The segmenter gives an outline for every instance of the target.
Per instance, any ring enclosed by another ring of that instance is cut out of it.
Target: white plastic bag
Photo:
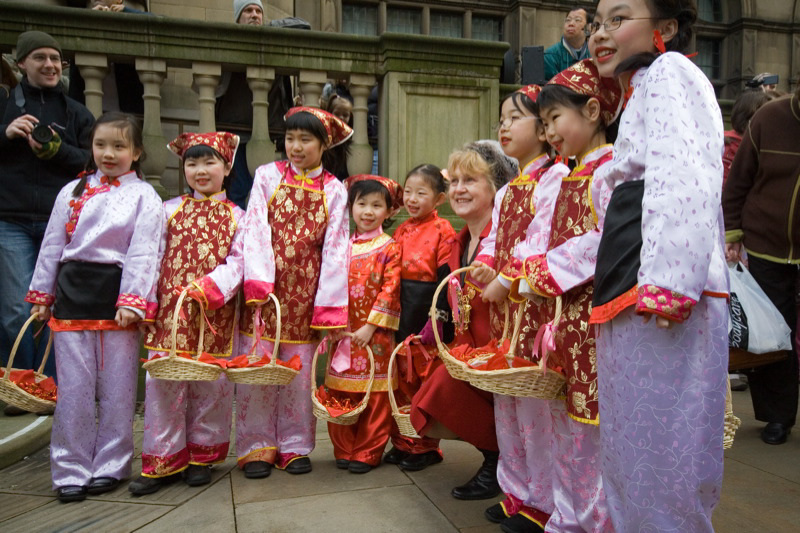
[[[753,353],[759,354],[791,349],[790,330],[783,317],[749,272],[741,263],[735,264],[730,263],[729,268],[730,277],[729,328],[729,346]]]

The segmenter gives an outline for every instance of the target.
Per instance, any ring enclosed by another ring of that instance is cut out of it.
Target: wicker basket
[[[326,339],[317,346],[311,364],[311,390],[312,410],[315,417],[321,420],[341,425],[353,425],[358,419],[360,413],[366,409],[369,399],[374,379],[375,365],[372,351],[367,345],[366,348],[370,363],[370,376],[367,385],[364,397],[356,408],[337,417],[331,416],[327,409],[318,399],[316,393],[316,372],[317,360],[321,349],[329,344]],[[345,331],[344,335],[352,338],[353,334]]]
[[[526,367],[491,370],[480,370],[467,366],[465,372],[470,382],[474,387],[497,394],[519,397],[530,397],[548,400],[556,398],[562,394],[566,378],[560,373],[548,368],[547,363],[548,349],[542,347],[539,365]],[[513,359],[518,345],[522,319],[527,308],[527,301],[518,308],[515,318],[515,325],[507,358],[509,362]],[[556,327],[561,319],[562,311],[562,300],[560,296],[556,298],[554,319],[551,324]],[[537,335],[534,351],[538,351],[539,342],[541,338]],[[484,359],[489,357],[479,357],[472,361]]]
[[[184,289],[179,296],[173,315],[170,352],[167,357],[162,357],[144,362],[143,367],[153,378],[165,380],[180,381],[215,381],[224,370],[219,366],[202,362],[196,360],[197,355],[193,358],[178,357],[176,353],[178,319],[181,307],[189,289]],[[204,340],[204,333],[205,327],[204,320],[201,320],[198,348],[198,356],[202,351]]]
[[[285,385],[291,382],[300,371],[278,364],[281,332],[281,318],[280,303],[273,293],[269,295],[276,309],[276,333],[270,363],[261,367],[231,368],[225,370],[227,376],[230,381],[239,384],[262,385]],[[252,352],[247,356],[251,363],[259,360],[261,358],[256,354],[260,335],[255,334]]]
[[[10,352],[7,366],[4,369],[4,374],[0,382],[0,399],[8,404],[32,413],[43,414],[48,414],[53,412],[56,402],[43,399],[29,393],[10,380],[10,372],[21,370],[12,368],[15,356],[24,334],[28,327],[38,317],[32,314],[23,325]],[[48,377],[42,373],[51,351],[54,333],[51,331],[41,365],[34,375],[37,384]]]
[[[453,271],[443,280],[437,288],[434,294],[430,311],[430,318],[439,356],[452,378],[464,381],[470,381],[467,372],[469,368],[466,363],[450,355],[448,346],[441,341],[436,324],[437,321],[436,316],[437,314],[436,303],[442,290],[447,286],[451,278],[462,273],[474,270],[476,267],[468,266]],[[508,303],[505,301],[505,313],[506,319],[503,332],[504,338],[507,334],[509,325],[508,318]]]
[[[724,425],[723,448],[728,450],[732,447],[736,431],[741,424],[741,420],[733,414],[732,401],[732,397],[730,379],[728,379],[727,382],[726,408],[725,409]]]
[[[389,385],[388,395],[390,403],[392,414],[395,420],[400,434],[407,437],[414,438],[421,438],[413,426],[410,421],[410,413],[402,412],[398,407],[394,392],[391,386],[393,382],[393,370],[396,356],[404,345],[403,343],[399,343],[391,354],[387,371],[387,381]],[[421,339],[420,335],[415,337],[416,340]],[[404,406],[404,408],[410,408],[410,405]]]

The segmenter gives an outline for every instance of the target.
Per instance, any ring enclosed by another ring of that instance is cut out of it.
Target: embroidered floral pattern
[[[549,357],[553,365],[561,366],[567,380],[567,411],[570,417],[583,423],[596,424],[598,413],[597,364],[594,328],[589,326],[593,288],[591,281],[578,286],[562,294],[563,314],[556,333],[556,351]],[[601,157],[576,167],[568,178],[562,181],[552,225],[549,248],[554,248],[574,238],[594,230],[597,226],[597,218],[594,212],[591,194],[592,177],[597,167],[609,161],[612,156],[610,151]],[[547,267],[544,255],[525,262],[525,274],[536,283],[536,287],[547,290],[552,277]]]
[[[236,225],[231,209],[224,203],[205,200],[197,200],[187,196],[169,222],[167,229],[167,246],[162,263],[158,289],[158,311],[155,318],[156,333],[148,333],[145,338],[145,348],[158,351],[168,351],[171,346],[171,333],[174,309],[182,289],[210,273],[220,264],[224,262],[232,246]],[[224,306],[206,312],[207,318],[218,335],[204,335],[203,351],[215,356],[227,356],[232,354],[233,334],[235,314],[235,299]],[[177,349],[182,352],[197,353],[202,316],[199,306],[184,300],[183,314],[178,317]],[[208,325],[202,324],[208,333]]]
[[[29,290],[25,298],[25,301],[30,303],[43,305],[50,306],[54,303],[55,296],[42,292],[34,290]]]
[[[116,179],[110,180],[105,176],[101,176],[101,186],[94,187],[87,183],[83,192],[79,198],[70,200],[69,205],[72,209],[68,220],[65,226],[67,235],[67,240],[70,241],[74,233],[81,211],[88,200],[98,194],[110,191],[110,186],[118,187],[121,184]],[[78,177],[84,177],[83,173]]]
[[[134,294],[129,294],[125,293],[119,295],[116,305],[118,307],[126,306],[127,307],[131,307],[143,310],[146,310],[147,304],[145,298]]]
[[[675,322],[681,323],[689,317],[694,306],[697,302],[690,298],[682,295],[676,292],[660,288],[653,285],[644,285],[638,288],[638,301],[636,307],[636,313],[652,313],[663,317]]]
[[[394,331],[399,327],[400,309],[400,262],[401,254],[400,245],[384,232],[368,241],[355,240],[352,244],[348,278],[350,298],[348,310],[348,329],[353,332],[368,323],[378,326],[369,344],[375,361],[375,376],[372,391],[388,391],[386,370],[389,357],[394,347]],[[332,389],[349,392],[365,392],[369,373],[369,364],[367,351],[351,342],[351,368],[340,373],[329,367],[326,376],[325,384]],[[361,295],[354,297],[354,291]],[[398,381],[394,375],[395,385]]]
[[[554,297],[559,295],[563,292],[558,285],[552,275],[548,267],[545,254],[527,258],[524,262],[523,267],[523,272],[530,287],[539,294],[549,297]]]

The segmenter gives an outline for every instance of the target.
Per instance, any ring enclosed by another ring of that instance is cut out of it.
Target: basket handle
[[[433,296],[432,302],[429,314],[431,322],[434,338],[438,349],[443,350],[444,346],[438,333],[436,314],[436,303],[443,288],[447,286],[450,279],[459,274],[473,270],[477,267],[467,266],[455,270],[449,273],[442,281],[437,288]]]
[[[180,316],[180,309],[190,289],[189,287],[182,289],[174,310],[171,332],[171,347],[168,357],[172,358],[177,357],[177,334],[178,320]],[[201,316],[200,325],[200,332],[197,353],[194,358],[196,360],[202,352],[204,344],[205,319]],[[187,326],[190,327],[188,315],[187,316]],[[201,313],[205,311],[202,308]]]
[[[275,340],[273,344],[273,351],[269,366],[273,368],[277,366],[277,361],[279,352],[282,326],[281,312],[280,303],[274,293],[267,295],[275,306],[276,312],[276,329]],[[254,340],[253,345],[250,350],[248,356],[256,356],[263,331],[259,325],[259,321],[263,326],[263,320],[261,317],[261,305],[254,310],[254,319],[253,332]]]
[[[19,346],[26,331],[30,324],[37,319],[37,315],[31,315],[22,326],[20,330],[10,353],[6,367],[2,379],[6,380],[10,380],[10,371],[13,367],[13,363]],[[53,335],[52,329],[49,334],[47,344],[43,358],[37,373],[42,374],[52,348],[54,333]]]
[[[388,395],[392,412],[396,414],[399,412],[393,388],[392,389],[393,373],[392,371],[395,366],[396,357],[400,350],[401,349],[406,346],[405,342],[402,343],[398,343],[391,355],[388,364],[387,373],[388,391]],[[413,339],[419,341],[422,337],[418,335],[413,337]]]
[[[522,319],[526,311],[529,304],[529,300],[527,300],[520,305],[519,304],[515,317],[514,328],[510,343],[509,352],[505,355],[510,367],[511,367],[511,362],[515,355],[521,331],[521,327]],[[504,333],[503,338],[506,338],[508,323],[508,300],[505,301],[506,321],[506,325],[504,329]]]
[[[313,356],[311,364],[311,393],[312,401],[316,399],[316,369],[318,357],[321,352],[320,348],[323,347],[327,348],[330,343],[327,337],[318,344]],[[375,368],[374,355],[368,344],[365,348],[366,348],[370,364],[370,374],[366,389],[365,395],[361,403],[368,402],[374,379]],[[355,336],[350,332],[343,332],[343,335],[351,338]]]

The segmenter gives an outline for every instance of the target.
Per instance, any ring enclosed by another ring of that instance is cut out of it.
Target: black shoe
[[[762,441],[768,444],[777,445],[785,443],[790,432],[791,428],[784,424],[777,422],[769,422],[761,432],[761,437]]]
[[[59,501],[66,503],[66,502],[81,501],[85,500],[87,496],[87,487],[85,486],[68,485],[57,488],[57,497]]]
[[[450,492],[454,498],[462,500],[473,500],[490,499],[500,494],[501,490],[496,475],[499,452],[488,452],[484,451],[484,462],[473,478],[465,484],[455,488]]]
[[[348,466],[348,470],[352,473],[361,474],[368,473],[373,467],[366,463],[358,461],[350,461]]]
[[[141,475],[135,480],[128,484],[128,489],[130,493],[136,496],[151,494],[157,492],[162,486],[174,483],[181,478],[181,472],[167,476],[158,478],[152,478]]]
[[[210,466],[190,464],[184,472],[184,482],[190,486],[199,486],[209,484],[211,480]]]
[[[399,464],[410,455],[408,452],[405,452],[395,447],[392,447],[389,452],[384,455],[383,460],[385,463],[398,465]]]
[[[306,473],[311,472],[312,468],[310,459],[306,456],[299,456],[293,460],[285,467],[285,471],[291,474],[297,475]]]
[[[346,459],[336,459],[335,464],[336,462],[336,468],[339,469],[347,470],[350,464],[350,461]]]
[[[522,514],[518,513],[501,522],[501,530],[505,533],[544,533],[544,529],[536,523],[526,517]]]
[[[399,463],[401,469],[411,471],[420,471],[434,464],[440,463],[442,461],[442,457],[438,451],[431,451],[420,454],[408,454],[408,456]]]
[[[496,503],[488,508],[484,511],[484,515],[487,520],[494,523],[500,523],[509,518],[502,503]]]
[[[243,468],[244,474],[246,478],[254,479],[265,478],[270,475],[273,465],[264,461],[253,461],[245,464]]]
[[[87,489],[88,494],[92,495],[96,495],[112,491],[116,489],[120,482],[118,479],[110,477],[100,477],[96,478],[92,478],[89,483]]]

